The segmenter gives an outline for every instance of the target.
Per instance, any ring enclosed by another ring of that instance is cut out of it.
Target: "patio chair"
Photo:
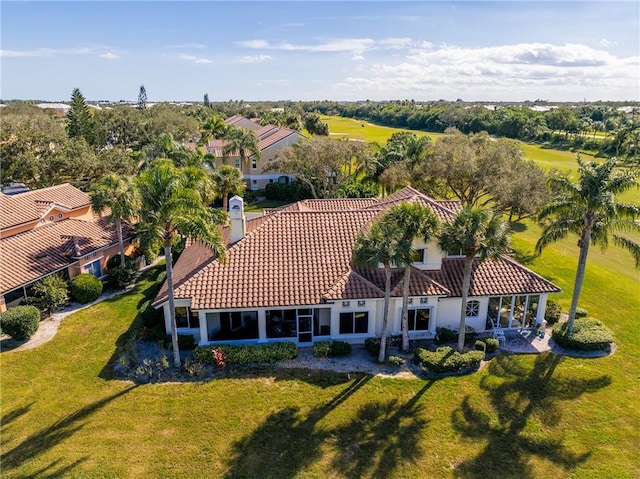
[[[503,329],[498,321],[492,319],[491,322],[493,330],[492,329],[492,334],[495,339],[498,339],[499,342],[506,343],[506,337]]]

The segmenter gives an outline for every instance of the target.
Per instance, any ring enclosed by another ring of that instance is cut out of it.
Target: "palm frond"
[[[635,268],[640,268],[640,244],[628,238],[616,235],[613,235],[613,241],[615,245],[629,252],[633,256],[635,263]]]

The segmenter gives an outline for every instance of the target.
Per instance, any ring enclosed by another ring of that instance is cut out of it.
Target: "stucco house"
[[[266,164],[275,157],[278,152],[287,147],[299,142],[304,136],[297,131],[272,125],[263,126],[251,120],[237,114],[225,120],[226,124],[252,131],[257,135],[260,158],[252,155],[246,163],[242,164],[240,157],[236,155],[223,160],[223,152],[226,142],[219,139],[210,140],[205,146],[206,153],[210,154],[217,158],[216,166],[222,165],[224,161],[241,170],[249,188],[253,190],[263,189],[268,184],[274,182],[288,182],[294,179],[292,175],[273,172],[264,172],[263,170]]]
[[[98,277],[104,276],[108,259],[120,253],[115,228],[107,224],[106,218],[95,216],[91,208],[91,199],[87,194],[67,183],[55,186],[13,195],[0,194],[0,311],[18,303],[26,296],[31,285],[49,274],[59,273],[70,279],[81,273],[91,273]],[[130,243],[131,230],[125,225],[124,237],[127,250],[133,249]]]
[[[192,243],[184,251],[174,267],[176,314],[179,334],[193,334],[201,346],[218,342],[255,343],[286,340],[305,345],[319,340],[336,339],[357,343],[381,334],[384,293],[384,274],[382,269],[367,269],[355,267],[352,261],[352,250],[357,235],[386,210],[402,201],[419,202],[430,207],[442,222],[450,221],[460,207],[456,202],[434,200],[411,188],[406,188],[384,199],[340,199],[304,200],[281,209],[265,212],[262,217],[245,220],[242,198],[236,196],[230,200],[231,227],[222,232],[228,247],[228,260],[225,264],[213,258],[209,250],[200,243]],[[532,328],[543,319],[548,295],[559,291],[558,287],[507,256],[475,264],[467,310],[467,324],[478,332],[491,329],[491,318],[505,328]],[[410,282],[409,326],[411,338],[433,338],[438,327],[458,328],[463,274],[463,258],[446,254],[433,242],[426,244],[416,239],[413,244],[417,252]],[[393,271],[390,311],[390,333],[401,333],[402,268]],[[171,331],[166,283],[153,303],[156,308],[163,307],[167,333]]]

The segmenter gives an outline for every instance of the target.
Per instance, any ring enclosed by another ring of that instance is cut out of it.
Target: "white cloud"
[[[269,55],[255,55],[251,56],[247,56],[239,57],[238,60],[241,63],[261,63],[269,61],[273,59],[273,57]]]
[[[191,61],[198,64],[212,64],[213,62],[214,61],[208,59],[186,54],[182,54],[178,56],[180,57],[179,58],[184,60]]]
[[[282,43],[272,44],[265,40],[254,40],[239,42],[239,46],[255,49],[263,49],[289,51],[326,52],[363,52],[370,49],[375,45],[375,40],[368,38],[347,38],[345,39],[339,39],[329,40],[321,43],[313,44],[304,44]]]
[[[365,59],[365,57],[363,55],[359,54],[354,54],[351,58],[352,60],[357,61],[361,61]]]
[[[61,55],[65,55],[88,54],[96,51],[86,47],[77,47],[75,48],[58,49],[48,48],[39,48],[31,50],[0,50],[0,57],[44,57]]]
[[[102,58],[110,60],[115,60],[120,58],[120,56],[111,52],[109,52],[99,55]]]
[[[600,45],[601,45],[605,47],[618,45],[618,42],[609,40],[604,38],[603,38],[599,41]]]
[[[408,48],[412,42],[410,38],[403,37],[405,38],[390,38],[384,39],[379,41],[379,43],[383,48],[394,49],[401,49]]]
[[[464,98],[465,94],[484,99],[501,98],[512,95],[513,99],[550,98],[554,94],[566,101],[569,94],[578,99],[589,97],[596,99],[600,92],[614,91],[630,99],[638,99],[637,71],[640,66],[640,57],[618,58],[604,51],[578,44],[555,45],[551,44],[532,43],[505,45],[481,48],[470,48],[443,46],[434,49],[431,44],[411,49],[405,57],[397,61],[390,56],[386,61],[366,66],[366,70],[356,76],[352,74],[334,86],[338,88],[354,90],[371,99],[377,91],[383,98],[421,95],[430,98]]]

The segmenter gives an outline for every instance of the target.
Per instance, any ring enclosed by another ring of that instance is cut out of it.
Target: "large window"
[[[177,328],[194,329],[199,328],[199,316],[197,312],[190,311],[189,307],[176,307],[175,310],[176,322]]]
[[[534,326],[536,321],[539,301],[539,295],[517,295],[515,296],[498,296],[489,298],[487,321],[487,329],[492,328],[492,322],[504,328],[529,328]]]
[[[267,337],[270,338],[293,337],[297,337],[297,317],[295,309],[291,309],[287,310],[266,310],[266,319]]]
[[[84,268],[85,272],[93,275],[98,278],[102,277],[102,271],[101,269],[100,260],[97,260],[85,265]]]
[[[425,331],[429,330],[429,325],[430,309],[409,309],[408,312],[408,331]]]
[[[365,312],[350,312],[340,313],[340,329],[339,334],[364,334],[368,333],[368,312],[364,311]]]

